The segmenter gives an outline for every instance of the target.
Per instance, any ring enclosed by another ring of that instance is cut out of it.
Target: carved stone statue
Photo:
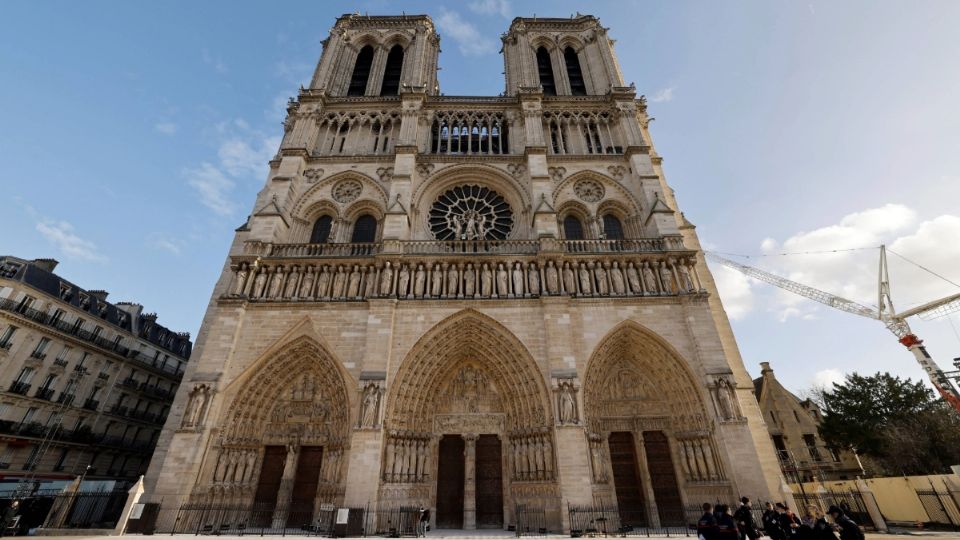
[[[716,392],[720,415],[722,419],[727,420],[737,419],[739,415],[735,403],[735,390],[727,378],[720,378],[716,384]]]
[[[617,295],[623,295],[625,292],[625,283],[623,274],[617,261],[613,261],[609,274],[612,285],[613,293]]]
[[[680,261],[677,265],[677,269],[680,277],[681,285],[682,290],[686,292],[691,292],[695,291],[695,287],[689,271],[684,261]]]
[[[498,263],[497,266],[496,278],[497,282],[497,292],[500,297],[506,297],[509,293],[509,278],[507,270],[504,267],[502,263]]]
[[[535,263],[529,262],[527,268],[527,283],[528,295],[540,295],[540,276],[539,271]]]
[[[413,293],[415,297],[423,297],[425,289],[426,274],[424,269],[422,263],[417,265],[415,272],[414,285],[414,289]]]
[[[627,278],[631,291],[635,294],[643,294],[644,292],[637,269],[632,261],[629,261],[626,270]]]
[[[379,394],[378,388],[372,384],[366,387],[363,394],[360,427],[367,428],[371,428],[376,427],[378,418]]]
[[[363,268],[364,280],[364,286],[363,297],[368,298],[372,298],[376,296],[376,288],[377,284],[376,279],[376,266],[366,266]]]
[[[331,278],[329,268],[327,265],[323,265],[320,270],[319,274],[317,291],[316,296],[322,298],[329,298],[330,295],[329,291]]]
[[[299,278],[299,272],[298,267],[294,266],[291,271],[288,275],[285,290],[283,294],[284,298],[292,298],[296,296],[297,287]]]
[[[436,297],[442,296],[443,292],[443,277],[444,273],[439,263],[435,263],[431,273],[431,296]]]
[[[389,296],[391,290],[393,278],[393,269],[390,262],[387,260],[380,275],[380,279],[379,296]]]
[[[578,272],[580,289],[581,294],[586,295],[592,294],[591,271],[593,263],[589,263],[589,266],[581,261]]]
[[[342,265],[338,265],[333,280],[333,290],[331,296],[334,298],[343,298],[345,294],[346,290],[345,290],[347,275]]]
[[[547,292],[552,295],[559,293],[559,275],[557,269],[552,260],[547,262],[545,270],[545,282]]]
[[[237,269],[235,279],[235,285],[233,294],[236,296],[243,296],[245,288],[247,284],[248,271],[248,267],[246,263],[241,263]]]
[[[202,384],[196,386],[190,393],[181,423],[181,429],[194,428],[202,426],[209,403],[211,391],[209,386]]]
[[[283,267],[279,266],[276,270],[271,281],[268,297],[275,299],[280,297],[282,292],[282,285],[284,276]]]
[[[563,282],[565,293],[568,295],[576,295],[577,291],[575,274],[569,262],[563,262]]]
[[[672,273],[666,262],[661,262],[659,265],[659,272],[664,294],[670,294],[675,292],[674,281]]]
[[[463,295],[468,298],[474,297],[476,292],[475,288],[476,276],[472,263],[468,263],[464,271],[463,280],[464,283],[463,288]]]
[[[609,291],[608,292],[607,272],[602,263],[597,263],[594,273],[596,278],[597,289],[598,294],[603,295],[607,295]]]
[[[358,265],[354,265],[349,277],[349,282],[346,297],[353,298],[359,297],[360,293],[360,284],[362,275]]]
[[[559,398],[559,404],[558,408],[560,415],[560,424],[576,424],[578,420],[576,408],[575,394],[575,390],[572,383],[561,383],[558,390]]]
[[[410,279],[410,274],[408,268],[406,264],[402,264],[399,271],[397,287],[397,296],[401,298],[407,296],[408,292],[408,287]]]
[[[493,275],[487,263],[483,263],[480,280],[481,284],[481,295],[484,297],[488,297],[492,295],[493,279]]]
[[[266,283],[268,276],[268,269],[264,267],[260,269],[254,281],[253,298],[260,298],[263,296]]]
[[[660,288],[657,279],[653,271],[647,262],[643,262],[642,274],[645,287],[645,291],[649,294],[659,294]]]
[[[456,297],[459,291],[459,275],[457,263],[453,263],[447,270],[447,279],[446,288],[447,290],[446,295],[449,297]]]
[[[512,272],[512,283],[514,295],[520,297],[524,295],[524,290],[525,286],[524,281],[524,272],[519,262],[515,262]]]

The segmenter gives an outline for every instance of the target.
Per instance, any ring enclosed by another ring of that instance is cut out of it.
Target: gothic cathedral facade
[[[617,507],[624,525],[683,525],[686,506],[747,495],[782,501],[786,489],[744,366],[693,226],[680,213],[649,134],[646,102],[624,81],[606,28],[594,17],[515,19],[503,37],[505,92],[500,96],[442,96],[437,79],[439,37],[429,16],[347,16],[336,20],[310,84],[289,104],[284,137],[247,223],[238,229],[200,330],[194,355],[146,478],[148,494],[181,504],[206,502],[276,508],[275,523],[294,508],[362,507],[366,508],[429,507],[434,528],[505,528],[516,523],[517,507],[542,509],[551,530],[569,529],[567,504]]]

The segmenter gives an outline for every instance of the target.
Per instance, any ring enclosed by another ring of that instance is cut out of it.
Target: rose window
[[[440,195],[431,208],[429,216],[429,226],[437,240],[501,240],[506,238],[512,229],[514,221],[510,206],[499,193],[483,186],[473,185],[456,186]]]

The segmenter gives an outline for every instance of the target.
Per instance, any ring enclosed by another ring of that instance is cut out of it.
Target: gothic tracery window
[[[563,219],[564,238],[568,240],[584,240],[584,235],[583,224],[575,215],[568,215]]]
[[[475,185],[462,185],[451,189],[440,195],[433,205],[429,215],[429,226],[437,240],[501,240],[507,237],[513,226],[513,216],[510,206],[499,193],[486,187]]]
[[[620,240],[625,238],[622,224],[620,220],[617,216],[608,213],[603,216],[604,235],[607,240]]]
[[[398,94],[404,58],[404,50],[399,44],[393,46],[388,53],[384,75],[380,93],[381,96],[390,96]]]
[[[347,94],[349,96],[363,96],[366,91],[366,87],[370,72],[373,59],[374,52],[372,47],[368,45],[361,49],[357,56]]]
[[[555,80],[551,60],[549,52],[543,47],[539,47],[536,52],[538,71],[540,83],[543,88],[544,95],[549,96],[557,96]]]
[[[586,95],[586,87],[578,56],[574,48],[567,46],[564,51],[564,58],[572,95]]]
[[[375,242],[377,230],[377,220],[372,215],[364,214],[357,218],[354,224],[351,240],[352,243],[370,243]]]
[[[328,243],[332,225],[332,217],[328,215],[324,215],[317,219],[314,224],[311,234],[310,243]]]

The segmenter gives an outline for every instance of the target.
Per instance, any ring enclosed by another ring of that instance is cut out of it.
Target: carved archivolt
[[[615,328],[596,348],[588,364],[584,385],[584,406],[586,419],[592,431],[601,432],[601,424],[620,418],[668,417],[673,431],[690,431],[705,430],[708,426],[705,405],[697,384],[682,359],[665,345],[652,333],[631,320]]]
[[[440,323],[421,338],[406,356],[390,392],[386,416],[388,428],[425,432],[433,430],[435,414],[505,414],[505,429],[510,431],[551,426],[552,411],[546,386],[535,362],[521,342],[498,322],[473,310],[464,310]]]

